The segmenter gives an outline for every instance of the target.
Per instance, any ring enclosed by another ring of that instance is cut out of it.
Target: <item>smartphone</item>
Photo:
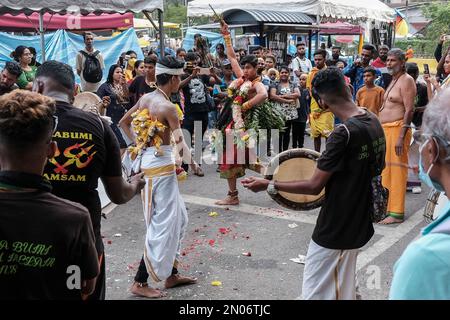
[[[429,69],[429,65],[428,64],[424,64],[424,74],[428,74],[429,76],[430,72]]]
[[[200,68],[200,70],[199,74],[202,75],[209,75],[210,73],[210,69],[208,68]]]

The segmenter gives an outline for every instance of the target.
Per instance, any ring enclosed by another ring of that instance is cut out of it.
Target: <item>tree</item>
[[[426,39],[437,41],[442,34],[450,34],[450,2],[435,1],[422,9],[425,16],[426,17],[431,20],[430,24],[426,27]]]

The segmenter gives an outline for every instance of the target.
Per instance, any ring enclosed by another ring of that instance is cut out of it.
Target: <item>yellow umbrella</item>
[[[404,37],[408,35],[409,31],[408,24],[405,19],[403,19],[397,23],[396,28],[396,35]]]

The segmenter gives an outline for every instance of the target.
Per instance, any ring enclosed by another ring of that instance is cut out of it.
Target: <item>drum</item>
[[[446,195],[442,192],[442,193],[432,189],[429,194],[427,200],[424,210],[424,215],[423,213],[424,218],[427,223],[430,223],[437,219],[439,214],[444,208],[448,201],[448,199]]]
[[[73,104],[76,107],[85,111],[94,112],[92,113],[97,113],[102,116],[103,116],[105,111],[102,103],[102,99],[100,97],[93,93],[89,92],[83,92],[77,95],[76,94]]]
[[[272,159],[266,169],[265,174],[266,179],[284,182],[300,180],[307,180],[311,178],[317,166],[317,160],[320,156],[320,153],[307,149],[293,149],[282,152]],[[313,195],[295,194],[284,192],[279,192],[275,195],[270,195],[275,202],[286,208],[296,210],[311,210],[320,207],[324,200],[325,194],[325,190],[322,190],[319,195]]]

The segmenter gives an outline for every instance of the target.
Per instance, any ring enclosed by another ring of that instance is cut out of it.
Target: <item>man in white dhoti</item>
[[[146,185],[142,195],[144,213],[147,229],[143,259],[135,278],[135,282],[130,290],[134,294],[151,298],[163,297],[166,293],[148,286],[147,281],[149,274],[157,282],[165,280],[165,287],[170,288],[180,285],[196,283],[197,279],[179,275],[177,269],[179,261],[181,241],[186,230],[188,218],[186,208],[179,191],[177,178],[174,152],[173,148],[177,148],[177,152],[185,150],[189,150],[184,142],[176,106],[170,102],[169,96],[178,91],[184,64],[172,57],[163,57],[156,65],[157,90],[142,97],[136,105],[121,120],[120,125],[126,134],[136,142],[136,147],[129,147],[129,153],[134,161],[133,165],[145,173]],[[197,171],[199,167],[196,163],[192,161],[190,152],[184,152],[184,161],[191,164],[192,170]],[[171,146],[171,139],[172,133],[175,141],[175,147]],[[130,124],[134,134],[130,131]]]

